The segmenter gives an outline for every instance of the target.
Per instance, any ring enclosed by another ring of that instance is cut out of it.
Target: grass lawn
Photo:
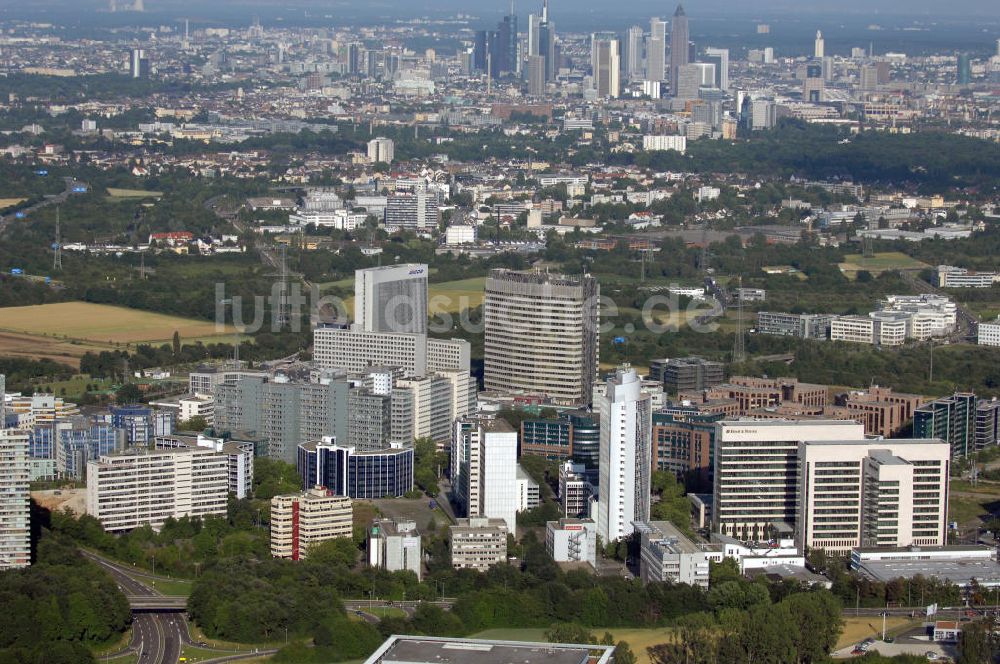
[[[877,253],[870,257],[866,257],[861,254],[851,254],[845,256],[845,262],[840,264],[841,271],[853,277],[859,270],[866,270],[876,275],[886,271],[897,270],[920,270],[930,266],[901,252],[883,252]]]
[[[844,630],[834,649],[838,650],[860,642],[867,638],[881,638],[882,621],[880,617],[844,617]],[[918,625],[921,621],[898,616],[889,616],[886,621],[887,635],[892,636],[905,632]]]
[[[65,302],[51,304],[0,308],[0,330],[15,333],[46,337],[69,338],[99,343],[169,342],[176,330],[183,339],[218,336],[215,322],[195,320],[115,306],[82,302]],[[231,334],[233,330],[227,330],[225,334]]]
[[[86,392],[87,385],[91,385],[95,391],[100,391],[112,388],[116,383],[109,379],[93,378],[87,374],[82,374],[65,381],[42,381],[37,383],[50,389],[53,394],[60,395],[65,394],[67,397],[78,398]]]
[[[141,190],[137,189],[108,188],[107,192],[110,197],[119,199],[136,198],[159,198],[163,196],[162,192]]]
[[[591,628],[590,632],[599,639],[607,632],[611,633],[615,641],[626,641],[636,655],[638,664],[650,664],[651,662],[647,652],[647,648],[667,642],[670,637],[671,630],[667,628]],[[488,630],[475,634],[473,638],[477,638],[522,641],[545,641],[545,628],[525,628],[523,629],[496,629]]]
[[[180,658],[180,662],[202,662],[219,658],[231,654],[236,654],[240,651],[225,651],[213,649],[200,648],[195,646],[186,645],[181,649]],[[246,648],[241,652],[246,652]]]
[[[138,655],[134,653],[129,653],[119,657],[108,659],[100,659],[101,664],[137,664],[138,660]]]
[[[980,525],[982,517],[986,517],[992,513],[1000,510],[1000,485],[983,482],[978,483],[975,487],[965,480],[952,480],[949,502],[949,521],[957,521],[961,527],[972,527]]]
[[[200,627],[192,621],[188,623],[191,640],[197,643],[204,643],[215,649],[247,652],[248,650],[257,649],[264,650],[281,648],[284,644],[284,639],[272,643],[252,644],[245,644],[215,639],[206,636]]]
[[[370,610],[364,608],[364,612],[375,616],[379,618],[406,618],[407,616],[406,612],[398,607],[388,607],[383,606],[379,607],[374,607]]]

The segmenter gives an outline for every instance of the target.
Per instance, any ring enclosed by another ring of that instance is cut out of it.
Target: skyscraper
[[[28,457],[29,435],[27,431],[0,428],[0,570],[24,567],[30,565],[29,461]]]
[[[608,543],[629,535],[634,531],[633,522],[649,520],[652,412],[650,395],[642,393],[640,378],[633,368],[623,367],[608,381],[606,394],[595,399],[595,410],[600,413],[600,428],[599,493],[597,523],[597,531],[603,542]]]
[[[484,517],[504,520],[510,532],[515,532],[518,507],[517,482],[517,458],[518,434],[505,420],[487,416],[472,416],[455,421],[451,456],[454,495],[468,517]]]
[[[631,26],[627,33],[625,59],[625,69],[627,76],[630,81],[641,80],[643,76],[643,46],[644,34],[642,26]]]
[[[543,10],[540,16],[533,14],[529,16],[528,45],[528,56],[536,55],[545,58],[545,81],[554,80],[557,70],[555,40],[555,28],[549,19],[548,0],[543,0]]]
[[[492,271],[487,281],[484,309],[485,337],[485,386],[487,390],[544,395],[560,403],[573,404],[589,403],[597,368],[598,344],[598,308],[599,286],[592,276],[570,276],[499,269]]]
[[[369,161],[373,163],[381,163],[391,164],[394,158],[394,140],[382,137],[371,139],[367,146],[367,150]]]
[[[646,70],[646,79],[652,81],[663,81],[666,77],[665,65],[666,43],[666,22],[654,17],[651,21],[650,35],[647,43]]]
[[[680,3],[675,12],[671,26],[671,51],[670,56],[671,78],[671,88],[676,98],[678,91],[678,71],[680,67],[689,63],[689,30],[688,19],[682,6]]]
[[[598,97],[614,99],[619,98],[621,89],[620,80],[621,65],[619,51],[619,40],[598,40],[594,45],[595,54],[594,85]]]
[[[427,329],[428,265],[405,264],[357,270],[355,280],[355,324],[361,331],[370,332],[425,334]]]
[[[814,57],[818,59],[822,59],[825,55],[825,44],[822,32],[818,30],[816,34],[815,42],[814,47]]]
[[[969,54],[965,53],[960,53],[957,57],[957,83],[960,85],[967,85],[971,83],[971,60]]]
[[[716,64],[716,77],[715,86],[724,91],[728,91],[729,87],[729,49],[709,47],[705,49],[705,59],[709,62]]]
[[[149,76],[149,62],[144,50],[136,48],[130,52],[130,74],[132,78],[143,78]]]
[[[541,96],[544,94],[546,85],[545,74],[546,61],[544,57],[539,55],[529,55],[527,59],[527,72],[528,94],[534,96]]]

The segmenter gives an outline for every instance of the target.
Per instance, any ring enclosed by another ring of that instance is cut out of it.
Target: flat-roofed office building
[[[485,388],[493,391],[544,395],[559,403],[572,404],[589,403],[597,373],[599,285],[594,277],[557,275],[540,272],[526,272],[501,269],[492,271],[487,281],[484,309],[485,335]]]

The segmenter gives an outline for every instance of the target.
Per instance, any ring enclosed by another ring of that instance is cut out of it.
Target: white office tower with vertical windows
[[[403,333],[422,334],[427,332],[428,280],[428,266],[423,264],[405,264],[356,270],[354,313],[355,327],[365,332]]]
[[[650,34],[647,42],[646,65],[646,80],[660,82],[664,81],[666,77],[666,22],[657,17],[651,18]]]
[[[452,452],[452,472],[454,497],[463,507],[464,516],[503,519],[510,533],[516,533],[516,516],[519,504],[517,477],[517,456],[518,434],[505,420],[488,415],[476,415],[456,421]]]
[[[814,58],[821,59],[825,57],[825,41],[821,31],[817,30],[814,47]]]
[[[28,567],[30,563],[30,526],[28,432],[14,429],[0,429],[0,570]],[[2,394],[0,394],[0,414],[2,414]],[[0,375],[0,391],[4,385]]]
[[[372,163],[382,163],[391,164],[394,158],[394,144],[393,140],[383,137],[379,137],[369,141],[367,148],[369,161]]]
[[[747,542],[763,542],[771,540],[776,526],[783,524],[790,527],[795,523],[798,492],[798,463],[799,443],[808,441],[864,440],[864,426],[851,421],[816,420],[786,421],[737,420],[718,422],[716,426],[716,449],[714,463],[714,532]]]
[[[642,391],[642,383],[635,369],[626,366],[619,369],[614,377],[608,380],[606,393],[595,398],[594,410],[600,414],[599,480],[599,498],[597,508],[597,533],[605,544],[633,534],[635,522],[649,520],[650,494],[652,410],[651,397]]]
[[[629,81],[638,81],[643,79],[643,44],[645,36],[643,28],[637,25],[629,28],[627,33],[625,59],[625,71]]]
[[[798,481],[799,489],[796,540],[800,546],[824,549],[829,552],[843,553],[858,547],[898,548],[903,547],[933,547],[946,545],[950,445],[938,439],[807,441],[799,443]]]

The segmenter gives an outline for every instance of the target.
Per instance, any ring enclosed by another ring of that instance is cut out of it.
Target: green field
[[[108,188],[107,193],[112,198],[121,199],[162,198],[163,192],[141,190],[137,189]]]
[[[857,272],[864,270],[876,275],[886,271],[899,270],[921,270],[930,266],[926,264],[900,252],[882,252],[869,257],[858,254],[845,255],[845,262],[839,265],[842,272],[849,276],[856,276]]]

